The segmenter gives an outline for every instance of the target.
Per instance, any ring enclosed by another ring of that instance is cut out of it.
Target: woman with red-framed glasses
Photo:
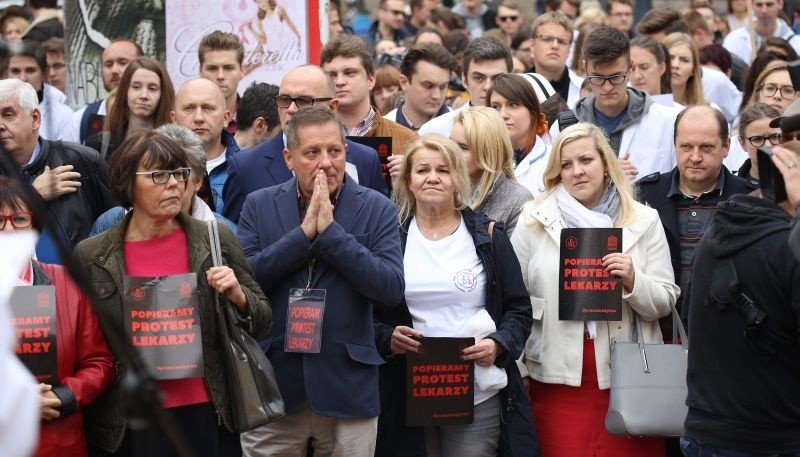
[[[20,272],[18,282],[22,288],[33,286],[51,286],[55,300],[54,310],[55,320],[50,313],[46,319],[42,298],[28,304],[17,293],[11,297],[17,337],[17,353],[39,381],[41,407],[40,416],[40,438],[35,456],[86,456],[87,448],[83,425],[83,410],[111,385],[115,378],[113,358],[101,331],[97,318],[87,297],[74,283],[63,266],[43,263],[32,258]],[[0,175],[0,234],[33,229],[33,214],[26,203],[23,183]],[[37,364],[31,353],[42,356]],[[35,319],[38,323],[34,328],[30,325]]]

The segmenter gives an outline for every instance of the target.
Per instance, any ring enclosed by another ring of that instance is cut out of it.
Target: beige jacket
[[[560,230],[566,227],[554,194],[546,194],[524,206],[511,240],[522,268],[523,278],[531,298],[534,323],[523,354],[518,363],[522,376],[529,376],[541,382],[579,386],[581,382],[585,323],[578,321],[558,321]],[[639,314],[643,322],[643,334],[646,343],[661,343],[662,337],[657,319],[670,313],[671,303],[676,303],[680,288],[675,284],[667,241],[657,212],[653,209],[637,203],[635,221],[622,229],[622,252],[632,256],[635,273],[634,291],[623,290],[623,321],[599,322],[594,346],[599,387],[604,390],[610,387],[610,341],[629,341],[632,330],[631,307]]]

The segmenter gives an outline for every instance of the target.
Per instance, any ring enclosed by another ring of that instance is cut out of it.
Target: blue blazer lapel
[[[292,230],[300,224],[300,216],[296,191],[297,187],[296,180],[293,176],[292,178],[280,185],[280,191],[275,196],[275,204],[278,209],[278,219],[281,225],[281,233],[287,233]]]
[[[283,183],[291,179],[293,175],[286,165],[283,155],[284,144],[283,139],[283,134],[280,133],[266,143],[264,156],[266,168],[266,173],[270,176],[271,180],[270,185],[274,185],[279,183]]]

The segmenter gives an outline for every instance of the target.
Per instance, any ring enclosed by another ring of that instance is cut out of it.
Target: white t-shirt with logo
[[[429,240],[420,233],[414,217],[409,225],[407,242],[404,257],[405,287],[405,297],[412,319],[414,329],[429,337],[456,337],[457,330],[463,328],[469,319],[484,308],[487,277],[482,264],[474,247],[474,242],[462,219],[460,224],[454,233],[437,240]],[[487,392],[481,391],[476,384],[474,404],[478,404],[496,394],[495,390]]]

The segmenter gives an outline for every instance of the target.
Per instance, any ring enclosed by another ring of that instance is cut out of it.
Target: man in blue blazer
[[[293,176],[283,160],[283,152],[285,145],[285,134],[281,133],[272,139],[250,149],[241,152],[230,162],[228,179],[223,191],[223,200],[225,204],[223,215],[234,222],[238,222],[243,204],[247,195],[257,190],[285,182]],[[339,101],[334,98],[334,87],[328,75],[319,67],[311,65],[304,65],[288,71],[282,79],[277,100],[278,110],[282,128],[284,132],[291,117],[303,106],[322,106],[337,111]],[[348,150],[346,159],[349,164],[347,171],[360,185],[374,189],[386,196],[388,192],[377,153],[374,149],[347,140]]]
[[[286,128],[287,147],[283,155],[286,165],[296,175],[283,184],[255,191],[246,198],[239,222],[238,235],[248,261],[273,308],[273,327],[261,343],[274,366],[279,387],[284,399],[287,416],[242,435],[243,450],[246,456],[277,455],[305,456],[309,440],[313,439],[315,454],[373,457],[379,412],[378,367],[383,362],[374,344],[372,317],[373,305],[386,308],[398,305],[404,294],[403,261],[400,248],[397,209],[387,197],[356,183],[345,174],[347,148],[340,123],[333,112],[324,107],[311,106],[298,110]],[[325,296],[322,311],[313,313],[307,302],[301,306],[307,311],[299,314],[289,300],[309,294],[319,295],[322,290]],[[305,336],[318,341],[318,348],[292,344]]]

